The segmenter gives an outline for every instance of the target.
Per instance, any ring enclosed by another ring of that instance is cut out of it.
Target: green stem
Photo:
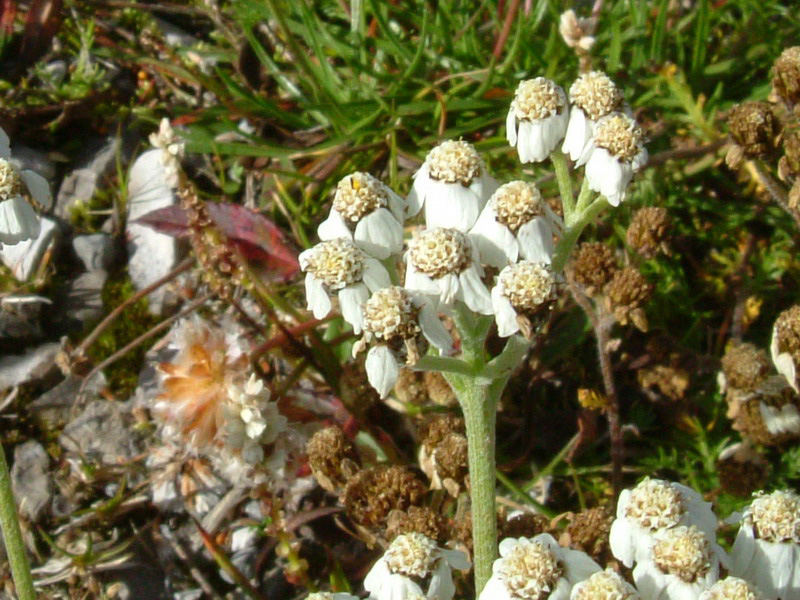
[[[591,204],[594,195],[590,187],[589,188],[588,178],[584,178],[575,209],[575,213],[579,214],[584,211]]]
[[[445,374],[460,402],[464,416],[468,445],[468,459],[471,495],[471,507],[475,590],[477,597],[491,576],[493,563],[497,556],[497,530],[495,500],[496,475],[495,466],[495,429],[497,401],[504,385],[480,383],[473,377],[450,374]]]
[[[550,157],[553,164],[561,198],[565,224],[569,221],[575,209],[572,185],[568,163],[565,155],[559,150],[555,150],[551,153]]]
[[[0,527],[2,531],[16,589],[19,600],[36,600],[29,562],[25,550],[20,529],[13,495],[8,467],[2,447],[0,445]]]
[[[608,205],[607,201],[604,197],[600,197],[578,214],[577,210],[574,218],[568,226],[565,218],[565,225],[562,237],[556,248],[555,254],[552,265],[553,270],[556,274],[562,272],[571,253],[572,249],[577,242],[584,228]]]

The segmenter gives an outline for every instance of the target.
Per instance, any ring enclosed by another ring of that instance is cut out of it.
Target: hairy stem
[[[568,223],[574,211],[575,206],[572,186],[572,182],[566,157],[560,150],[555,150],[551,153],[550,157],[553,164],[561,198],[564,220]]]
[[[0,445],[0,524],[17,594],[20,600],[35,600],[36,596],[34,589],[29,563],[23,542],[12,491],[9,470],[2,447]]]

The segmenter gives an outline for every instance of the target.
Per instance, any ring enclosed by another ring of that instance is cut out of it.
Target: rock
[[[166,182],[166,173],[161,161],[161,150],[156,149],[145,152],[135,162],[130,172],[126,235],[129,257],[128,271],[132,281],[137,290],[141,290],[164,276],[175,268],[180,258],[181,250],[176,239],[170,236],[159,233],[148,227],[135,223],[136,219],[154,210],[177,204],[177,198]],[[178,301],[174,292],[170,291],[169,286],[163,286],[149,295],[149,309],[152,314],[162,315]]]
[[[11,163],[21,170],[29,169],[37,173],[52,183],[56,175],[56,167],[54,162],[44,153],[26,146],[15,144],[12,149]]]
[[[69,285],[64,305],[64,316],[68,321],[80,323],[82,327],[99,320],[105,314],[102,296],[102,291],[108,276],[107,272],[103,270],[96,270],[81,274]]]
[[[87,271],[104,270],[108,270],[112,265],[117,253],[117,249],[112,237],[104,233],[95,233],[97,234],[79,235],[74,238],[72,244],[76,254],[83,264]]]
[[[83,461],[108,465],[120,465],[128,462],[143,451],[143,444],[138,434],[133,430],[134,420],[130,410],[130,403],[101,400],[94,400],[88,404],[81,414],[65,426],[59,438],[59,443],[69,452],[74,453]]]
[[[0,339],[27,340],[40,338],[42,335],[40,323],[41,306],[53,304],[51,300],[45,297],[31,294],[14,294],[3,297],[0,301]]]
[[[36,272],[47,251],[56,243],[60,235],[60,229],[55,221],[44,216],[41,220],[41,228],[40,235],[35,239],[23,241],[13,245],[0,244],[0,259],[12,272],[15,278],[21,281],[26,281]]]
[[[80,204],[89,202],[104,180],[116,167],[118,156],[124,162],[128,160],[138,136],[132,133],[123,138],[115,137],[100,138],[88,143],[87,148],[80,158],[76,162],[78,167],[66,174],[59,189],[56,200],[55,215],[60,218],[69,221],[73,208]]]
[[[28,405],[28,411],[42,430],[49,431],[63,428],[69,420],[73,405],[80,399],[87,398],[95,398],[106,384],[106,379],[104,373],[100,372],[84,387],[83,393],[79,391],[85,379],[74,375],[70,375],[54,387],[40,396]]]
[[[36,440],[29,440],[15,448],[13,465],[11,471],[12,488],[21,514],[32,522],[36,522],[43,516],[49,505],[53,491],[53,484],[49,474],[49,458],[43,447]]]
[[[43,378],[51,372],[57,369],[55,362],[56,357],[61,350],[61,343],[48,343],[29,350],[22,355],[7,355],[0,358],[0,391],[31,381]]]

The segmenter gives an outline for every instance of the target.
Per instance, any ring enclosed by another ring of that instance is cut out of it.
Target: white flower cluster
[[[581,75],[570,87],[568,101],[565,91],[553,82],[541,77],[523,81],[519,84],[506,120],[507,138],[510,144],[517,147],[520,160],[524,163],[544,161],[560,143],[563,152],[576,162],[576,166],[586,166],[585,174],[591,189],[602,194],[612,206],[616,206],[623,200],[633,174],[647,162],[648,154],[643,144],[643,134],[625,105],[620,90],[605,73],[593,71]]]
[[[47,180],[36,172],[26,169],[20,170],[11,161],[10,140],[4,130],[0,129],[0,244],[13,245],[26,240],[38,237],[40,232],[40,219],[26,198],[26,194],[45,208],[49,208],[52,198]]]

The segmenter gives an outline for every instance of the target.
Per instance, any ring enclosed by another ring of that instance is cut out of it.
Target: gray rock
[[[123,140],[118,137],[110,137],[99,139],[89,143],[86,150],[76,163],[78,166],[64,177],[56,198],[55,215],[63,219],[69,220],[71,212],[76,205],[90,201],[99,187],[103,184],[103,180],[113,171],[116,166],[118,155],[125,163],[130,155],[137,135],[127,135]]]
[[[14,462],[11,472],[12,488],[21,514],[32,522],[37,522],[45,513],[49,506],[53,491],[53,485],[49,472],[49,458],[43,447],[34,440],[30,440],[14,448]]]
[[[161,161],[161,150],[150,150],[141,155],[132,166],[129,181],[129,191],[126,235],[129,257],[128,272],[135,287],[140,290],[168,274],[179,262],[182,252],[177,240],[173,237],[159,233],[148,227],[134,222],[139,218],[157,209],[168,207],[177,203],[177,197],[166,182],[166,173]],[[169,286],[163,286],[149,295],[149,309],[152,314],[161,315],[168,311],[177,300],[175,293],[170,290]]]
[[[85,379],[75,375],[71,375],[33,401],[28,407],[28,411],[42,430],[49,431],[63,428],[69,420],[73,407],[77,401],[86,398],[95,398],[106,384],[106,378],[101,371],[80,391]]]
[[[59,442],[65,449],[90,462],[99,462],[106,465],[120,465],[128,462],[143,451],[143,442],[134,429],[134,421],[130,408],[130,403],[101,400],[91,401],[79,416],[67,424],[59,438]]]
[[[11,162],[21,170],[28,169],[34,171],[52,183],[56,175],[56,164],[44,153],[22,145],[15,144],[12,149],[12,155]]]
[[[71,282],[67,293],[64,305],[64,314],[67,319],[73,322],[77,321],[83,326],[94,322],[102,318],[105,313],[102,296],[102,291],[108,276],[107,272],[103,270],[96,270],[81,274],[75,280]]]
[[[40,315],[43,306],[53,304],[48,298],[31,294],[14,294],[3,297],[0,301],[0,339],[12,339],[19,340],[40,338],[42,334],[40,323]]]
[[[26,281],[36,272],[45,254],[57,241],[60,236],[60,230],[56,222],[44,216],[41,220],[41,230],[38,238],[21,242],[11,245],[0,244],[0,259],[12,272],[15,278],[21,281]]]
[[[31,381],[43,378],[51,372],[57,369],[55,362],[56,357],[61,349],[61,345],[57,343],[49,343],[27,350],[23,355],[7,355],[0,358],[0,391]]]
[[[97,234],[79,235],[74,238],[72,244],[76,254],[83,264],[87,271],[92,271],[100,269],[104,270],[108,270],[113,263],[117,252],[116,246],[112,237],[104,233],[95,233]]]

